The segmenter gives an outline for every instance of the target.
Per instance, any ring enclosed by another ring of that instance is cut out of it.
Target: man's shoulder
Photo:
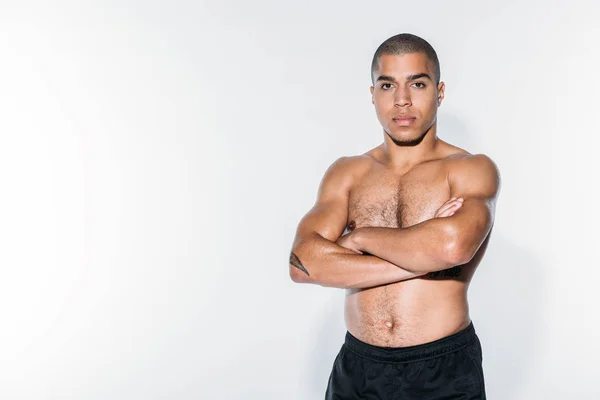
[[[331,165],[328,169],[328,171],[337,174],[351,176],[355,176],[359,175],[371,167],[374,161],[372,157],[367,154],[358,155],[342,156],[336,159]]]
[[[498,168],[495,162],[487,155],[482,153],[474,154],[465,151],[451,154],[445,158],[449,167],[457,172],[498,172]]]
[[[368,156],[364,155],[341,156],[336,159],[326,170],[321,183],[321,191],[335,190],[341,193],[349,193],[355,185],[369,168],[373,161]]]
[[[473,154],[466,152],[449,155],[446,159],[448,166],[448,181],[451,186],[470,187],[485,187],[487,191],[496,193],[498,191],[500,183],[500,173],[497,165],[487,154]]]

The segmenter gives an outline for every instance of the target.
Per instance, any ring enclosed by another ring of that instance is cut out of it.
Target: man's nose
[[[396,91],[394,101],[394,105],[398,107],[408,106],[411,105],[411,100],[409,91],[406,89],[401,87]]]

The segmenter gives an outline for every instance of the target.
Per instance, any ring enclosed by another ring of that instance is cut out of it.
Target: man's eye
[[[391,84],[389,83],[385,83],[381,85],[381,88],[385,90],[389,89],[391,88]]]
[[[415,82],[414,85],[418,88],[424,88],[427,86],[424,83],[420,82]]]

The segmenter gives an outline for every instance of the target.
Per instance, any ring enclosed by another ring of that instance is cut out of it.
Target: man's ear
[[[372,104],[374,104],[374,86],[371,86],[370,89],[370,91],[372,99]]]
[[[445,84],[444,82],[440,82],[438,85],[438,108],[441,104],[443,99],[444,99],[445,89]]]

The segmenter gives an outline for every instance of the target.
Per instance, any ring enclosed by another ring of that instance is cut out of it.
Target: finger
[[[463,198],[452,198],[452,199],[448,201],[441,206],[439,210],[444,210],[444,211],[453,206],[457,204],[461,204],[465,201],[464,200]]]
[[[445,212],[440,214],[435,217],[437,218],[441,218],[448,217],[453,213],[452,208],[451,210],[445,211]]]
[[[445,209],[450,206],[457,203],[457,202],[461,202],[461,203],[465,200],[462,198],[458,198],[454,197],[449,200],[445,202],[442,206],[440,206],[439,210]]]
[[[462,204],[463,203],[457,200],[453,200],[455,201],[449,202],[444,205],[437,211],[437,215],[441,215],[440,214],[445,212],[458,206],[459,208]]]
[[[459,202],[448,208],[442,212],[437,214],[436,217],[447,217],[453,215],[456,211],[462,207],[462,203]]]
[[[460,197],[453,197],[444,204],[448,204],[458,202],[464,202],[464,198]]]
[[[449,205],[456,201],[457,199],[456,197],[452,197],[443,204],[442,205],[440,208],[444,207],[445,206]]]

